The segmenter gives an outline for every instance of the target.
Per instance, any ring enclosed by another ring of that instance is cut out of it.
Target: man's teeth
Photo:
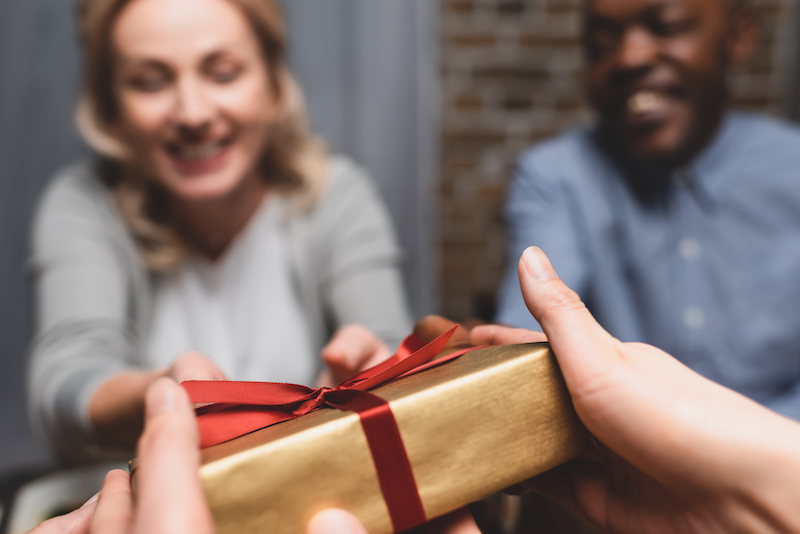
[[[661,93],[647,90],[643,90],[632,95],[628,100],[628,109],[634,113],[643,113],[650,112],[661,107],[666,104],[666,97]]]
[[[208,143],[196,145],[179,145],[177,148],[176,154],[179,158],[187,160],[200,160],[209,158],[219,153],[223,149],[223,144],[220,140],[219,142]]]

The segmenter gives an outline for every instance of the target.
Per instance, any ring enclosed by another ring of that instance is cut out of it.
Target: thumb
[[[367,534],[366,530],[356,517],[346,511],[339,509],[328,509],[320,512],[313,516],[307,527],[306,534]]]
[[[539,247],[530,247],[524,251],[519,263],[518,270],[523,297],[529,310],[542,328],[569,384],[587,373],[592,374],[609,363],[609,359],[616,356],[616,340],[599,325],[575,292],[569,288],[559,279],[548,258]]]
[[[213,532],[213,520],[207,505],[199,475],[200,459],[197,424],[186,390],[169,378],[160,378],[149,387],[145,399],[146,411],[144,432],[138,443],[139,463],[137,475],[138,485],[134,532],[152,534],[181,533],[208,534]]]

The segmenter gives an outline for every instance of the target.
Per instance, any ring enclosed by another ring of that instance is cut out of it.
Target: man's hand
[[[800,532],[800,425],[700,376],[664,352],[648,345],[618,342],[598,325],[576,294],[559,280],[545,254],[534,246],[526,250],[518,266],[522,290],[529,309],[543,329],[558,360],[578,415],[602,445],[598,451],[532,479],[528,486],[582,515],[601,528],[615,533]],[[471,332],[475,344],[502,344],[543,340],[539,334],[493,326],[481,326]]]
[[[337,330],[330,342],[323,348],[321,354],[327,368],[318,379],[318,385],[332,387],[368,368],[373,367],[391,357],[391,353],[383,341],[362,325],[353,324],[341,327]]]

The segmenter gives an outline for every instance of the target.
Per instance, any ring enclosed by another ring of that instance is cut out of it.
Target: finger
[[[474,328],[470,333],[471,341],[474,345],[504,345],[526,343],[543,342],[548,340],[543,333],[524,329],[519,329],[495,325],[483,325]]]
[[[356,373],[375,366],[383,362],[392,356],[386,346],[382,342],[381,345],[370,355],[360,363],[354,371]]]
[[[357,518],[345,510],[337,509],[328,509],[320,512],[313,516],[307,527],[306,534],[367,534],[366,530]]]
[[[440,316],[430,315],[419,320],[415,325],[414,330],[414,334],[426,343],[430,342],[457,325],[455,322]],[[442,353],[446,353],[454,349],[458,348],[471,346],[470,337],[470,331],[463,326],[459,326],[453,334]]]
[[[347,325],[338,329],[331,340],[322,351],[322,357],[326,364],[337,374],[349,375],[361,369],[369,361],[381,358],[385,359],[389,357],[389,352],[384,343],[366,328],[360,325]]]
[[[542,327],[551,346],[568,383],[592,375],[609,364],[610,359],[616,357],[616,340],[599,325],[575,292],[568,288],[557,276],[549,260],[542,250],[537,247],[529,247],[522,255],[518,267],[521,287],[524,299],[530,311]]]
[[[426,525],[427,534],[481,534],[479,529],[471,513],[468,508],[461,508],[444,516],[434,519]]]
[[[92,518],[90,531],[94,534],[127,534],[130,529],[133,513],[133,508],[129,474],[123,470],[115,469],[107,473],[100,493],[98,497],[96,509]]]
[[[418,320],[414,327],[413,333],[423,341],[427,343],[433,340],[445,332],[456,326],[455,322],[440,316],[434,315],[430,315]]]
[[[168,373],[169,377],[180,383],[189,380],[226,380],[226,376],[211,359],[199,352],[193,351],[187,351],[178,356],[170,368]]]
[[[43,522],[27,534],[85,534],[89,532],[89,526],[97,504],[97,494],[90,499],[80,508],[68,514],[49,519]]]
[[[146,413],[145,430],[139,444],[139,454],[137,506],[134,519],[134,532],[153,534],[211,534],[213,530],[212,519],[204,496],[198,472],[200,461],[196,420],[187,395],[183,388],[168,378],[161,378],[148,389],[146,397]]]

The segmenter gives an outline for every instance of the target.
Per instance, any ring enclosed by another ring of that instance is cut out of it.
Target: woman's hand
[[[331,340],[322,350],[321,354],[327,368],[318,379],[318,386],[334,387],[348,378],[380,363],[391,357],[389,350],[385,343],[366,328],[357,324],[351,324],[339,328]]]
[[[94,428],[109,441],[119,445],[133,447],[142,432],[144,413],[144,398],[147,390],[158,378],[169,377],[180,383],[187,380],[226,380],[225,375],[209,358],[196,351],[188,351],[177,357],[170,367],[158,369],[154,371],[127,371],[113,376],[100,386],[90,403],[90,415]]]
[[[69,514],[46,521],[29,534],[214,534],[214,525],[203,492],[199,476],[200,459],[197,428],[192,407],[184,390],[172,380],[163,377],[153,383],[146,393],[146,422],[144,432],[138,446],[137,499],[133,501],[129,476],[125,471],[115,470],[109,472],[97,499],[91,500],[81,508]]]
[[[528,307],[546,333],[564,376],[575,408],[582,421],[602,444],[598,451],[530,480],[527,485],[587,518],[602,529],[617,533],[800,532],[800,425],[698,375],[667,354],[649,345],[619,342],[601,328],[577,296],[559,280],[543,251],[532,247],[524,252],[519,267],[521,286]],[[493,326],[481,326],[471,332],[475,344],[500,344],[541,341],[542,334]]]
[[[187,351],[178,356],[167,370],[162,373],[179,383],[190,380],[217,380],[215,381],[227,380],[226,376],[217,366],[214,362],[202,353],[195,351]]]

